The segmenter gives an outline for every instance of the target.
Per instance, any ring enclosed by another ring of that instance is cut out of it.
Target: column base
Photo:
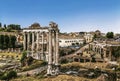
[[[52,65],[50,64],[48,64],[47,73],[47,75],[51,75],[51,73],[52,67],[51,69]]]

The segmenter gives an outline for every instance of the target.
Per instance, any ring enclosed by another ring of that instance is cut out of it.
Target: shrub
[[[66,59],[61,59],[61,64],[69,63],[68,62],[68,60]]]
[[[119,71],[120,71],[120,66],[118,66],[116,70]]]
[[[7,78],[10,79],[17,77],[17,75],[16,71],[11,71],[7,73]]]
[[[27,64],[30,65],[31,65],[34,59],[33,59],[31,56],[27,57],[26,61],[27,59]]]
[[[17,77],[17,73],[14,71],[10,71],[7,73],[3,73],[0,78],[2,80],[9,80],[13,78]]]
[[[2,80],[7,80],[7,76],[6,75],[2,75],[0,78]]]
[[[79,70],[81,66],[74,64],[76,65],[72,64],[65,64],[60,68],[61,72],[66,72],[71,70],[74,71],[79,71]]]
[[[27,56],[27,52],[25,50],[22,54],[21,61],[20,59],[21,63],[25,60]]]
[[[119,66],[112,64],[107,64],[106,68],[112,69],[113,68],[117,68]]]

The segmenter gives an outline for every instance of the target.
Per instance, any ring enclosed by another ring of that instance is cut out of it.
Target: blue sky
[[[15,24],[19,24],[23,27],[27,27],[33,23],[35,22],[39,22],[41,25],[42,26],[46,26],[48,25],[50,21],[55,21],[59,26],[61,32],[70,32],[89,31],[94,31],[98,29],[102,31],[102,32],[106,32],[111,31],[120,33],[120,0],[0,0],[0,22],[4,23],[5,24],[9,24],[13,23]]]

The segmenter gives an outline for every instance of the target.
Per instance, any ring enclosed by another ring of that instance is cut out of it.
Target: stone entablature
[[[23,32],[29,32],[27,33],[31,32],[35,33],[36,32],[49,32],[49,29],[24,29]]]

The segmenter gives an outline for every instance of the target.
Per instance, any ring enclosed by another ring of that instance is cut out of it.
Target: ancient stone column
[[[44,51],[44,33],[42,31],[42,47],[41,56],[41,60],[45,60],[44,57],[44,53],[43,55]]]
[[[52,66],[52,43],[51,45],[52,41],[51,34],[51,29],[49,32],[49,47],[48,60],[48,65],[47,74],[51,74]]]
[[[97,53],[99,53],[99,49],[97,45]]]
[[[99,50],[98,48],[99,51],[99,54],[101,54],[101,48],[99,46]]]
[[[58,65],[59,61],[59,44],[58,33],[58,29],[56,32],[56,65]]]
[[[95,53],[95,46],[93,44],[93,50]]]
[[[29,50],[30,46],[29,48],[30,42],[30,33],[28,31],[27,36],[27,48],[28,52]]]
[[[37,44],[37,59],[40,59],[39,50],[39,32],[37,32],[37,40],[36,38],[37,42],[36,40]]]
[[[90,52],[91,48],[90,43],[88,46],[90,47],[88,49]]]
[[[96,53],[97,49],[96,46],[94,44],[95,51]]]
[[[52,33],[53,38],[52,36],[52,38],[53,50],[53,64],[57,63],[56,62],[56,35],[55,37],[56,34],[54,30]]]
[[[112,58],[112,47],[110,45],[109,56],[109,60],[113,59]]]
[[[47,31],[47,41],[46,41],[47,43],[47,47],[46,51],[47,51],[46,57],[46,61],[48,61],[48,57],[49,51],[49,33]]]
[[[104,53],[103,58],[104,58],[104,62],[106,62],[106,59],[105,61],[106,57],[106,51],[108,50],[104,49]]]
[[[24,44],[24,50],[26,50],[26,33],[25,32],[23,33],[24,37],[24,41],[23,46]]]
[[[34,32],[32,32],[32,56],[35,56],[33,55],[34,53],[34,40],[35,42],[34,36]]]
[[[37,52],[39,48],[39,32],[37,32]]]
[[[104,49],[104,58],[106,58],[106,49]]]

